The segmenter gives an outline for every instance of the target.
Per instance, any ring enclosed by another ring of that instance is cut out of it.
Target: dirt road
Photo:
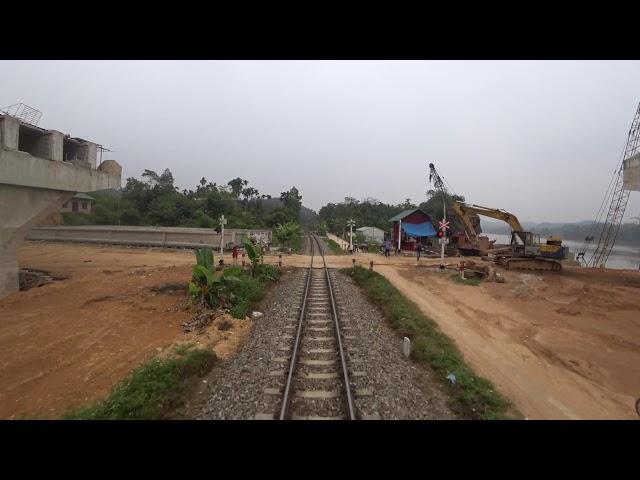
[[[449,273],[406,266],[380,266],[375,268],[440,325],[442,331],[456,341],[466,360],[478,373],[493,381],[500,391],[513,400],[526,417],[533,419],[637,419],[634,405],[640,393],[640,277],[637,272],[609,271],[603,272],[566,268],[561,274],[541,273],[504,272],[507,283],[484,283],[477,287],[452,283]]]
[[[20,266],[43,269],[70,277],[65,280],[11,295],[0,301],[0,418],[57,418],[71,408],[85,405],[102,398],[137,365],[180,341],[207,342],[218,355],[223,357],[231,353],[249,329],[249,320],[233,320],[233,328],[221,333],[214,328],[205,335],[183,334],[180,325],[191,317],[179,308],[195,257],[191,251],[110,247],[28,242],[19,251]]]

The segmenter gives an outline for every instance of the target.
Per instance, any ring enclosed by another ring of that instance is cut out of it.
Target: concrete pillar
[[[29,229],[55,211],[66,201],[70,200],[74,196],[73,192],[60,191],[9,185],[3,185],[0,189],[0,205],[7,206],[13,206],[17,208],[0,208],[0,298],[19,290],[18,273],[17,250]]]
[[[88,163],[92,169],[96,169],[97,157],[97,144],[90,142],[85,142],[80,148],[80,157],[83,161]]]
[[[17,150],[19,143],[19,124],[18,120],[10,116],[0,117],[0,149]]]
[[[57,161],[63,161],[63,145],[64,135],[60,132],[52,130],[49,130],[39,138],[36,144],[37,153],[36,156],[50,160]]]
[[[59,208],[65,202],[70,200],[76,192],[94,191],[107,188],[119,188],[121,184],[121,168],[114,160],[106,169],[110,171],[77,168],[65,162],[53,161],[36,157],[16,149],[0,148],[0,298],[19,290],[18,275],[17,249],[30,229]],[[51,147],[51,157],[58,157],[57,145],[60,138],[57,131],[52,133],[44,144]],[[12,125],[11,119],[6,123],[6,117],[0,117],[3,121],[0,126],[3,136],[12,145],[12,135],[7,133]],[[83,162],[88,167],[89,163]]]

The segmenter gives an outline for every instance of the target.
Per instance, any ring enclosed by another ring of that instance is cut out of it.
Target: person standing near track
[[[421,242],[419,240],[416,244],[416,248],[417,262],[419,262],[421,255],[421,254],[423,250],[423,246]]]
[[[391,242],[388,238],[384,243],[384,247],[385,257],[389,257],[391,248]]]
[[[232,251],[233,264],[235,265],[237,264],[238,254],[238,247],[235,245],[234,244]]]

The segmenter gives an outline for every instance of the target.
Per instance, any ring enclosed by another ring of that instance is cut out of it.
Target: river
[[[613,248],[606,265],[607,268],[620,269],[627,269],[638,270],[640,265],[640,247],[633,247],[617,245]],[[575,256],[582,247],[582,242],[567,240],[563,240],[563,244],[569,247],[571,256]],[[497,244],[510,244],[510,235],[486,233],[490,240],[497,240]],[[587,250],[585,254],[585,258],[588,262],[596,246],[592,244]],[[540,241],[544,241],[542,237]]]

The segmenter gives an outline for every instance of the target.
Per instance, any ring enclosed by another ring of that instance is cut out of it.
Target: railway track
[[[287,368],[269,373],[278,384],[275,388],[265,389],[265,395],[278,398],[277,402],[266,402],[274,407],[274,413],[258,413],[255,419],[305,420],[355,420],[356,416],[347,355],[332,280],[332,274],[327,267],[320,242],[315,235],[310,235],[311,260],[300,295],[301,301],[298,318],[286,326],[282,339],[289,344],[278,347],[283,355],[272,360]]]

